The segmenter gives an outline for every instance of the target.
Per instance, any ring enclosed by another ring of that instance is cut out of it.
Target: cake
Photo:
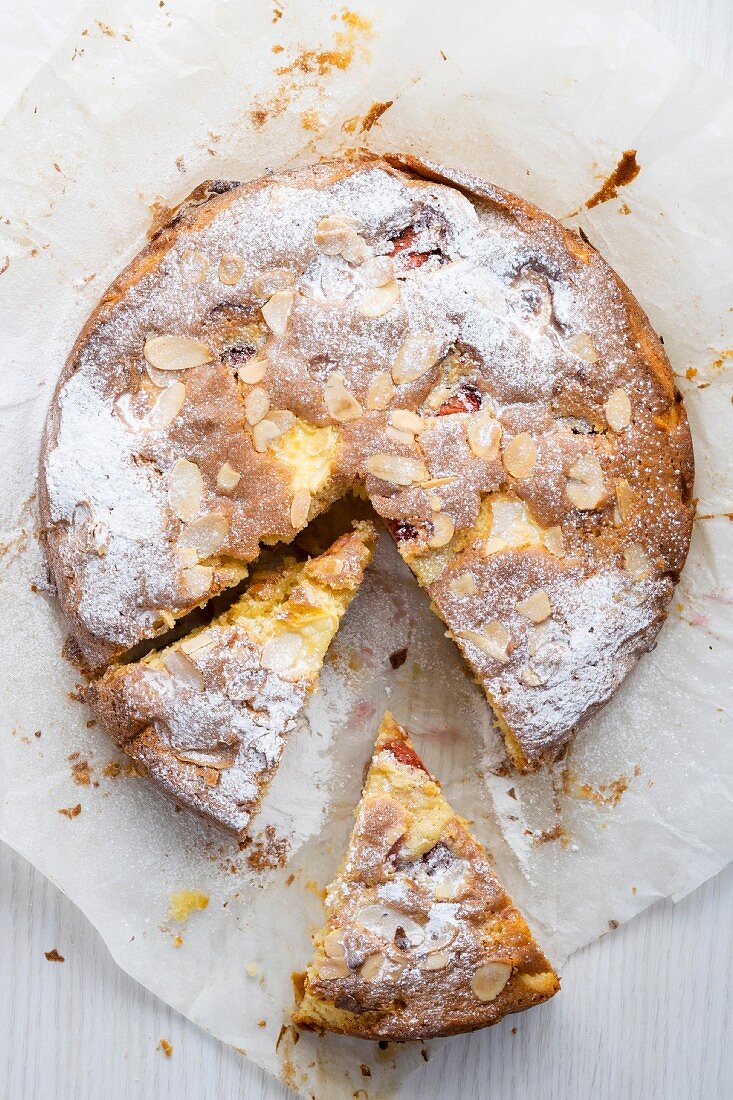
[[[687,552],[691,532],[693,457],[686,415],[661,343],[631,293],[587,240],[523,200],[479,179],[409,157],[360,154],[246,182],[214,181],[197,188],[107,291],[74,345],[51,404],[42,457],[39,497],[49,565],[81,664],[96,678],[145,640],[163,637],[181,618],[241,581],[263,546],[289,543],[318,515],[351,490],[367,494],[487,696],[516,767],[527,771],[563,755],[576,729],[607,700],[658,634]]]
[[[315,960],[296,984],[299,1002],[292,1019],[298,1028],[336,1032],[373,1040],[414,1040],[461,1033],[494,1024],[507,1014],[519,1011],[551,998],[559,989],[558,978],[503,888],[486,853],[448,803],[438,783],[423,764],[404,730],[387,713],[382,722],[344,861],[326,896],[327,924],[314,936]]]
[[[351,533],[341,535],[325,553],[304,562],[289,556],[275,564],[254,569],[245,592],[227,610],[166,648],[153,650],[138,661],[115,665],[89,684],[84,694],[110,736],[158,787],[181,804],[242,838],[280,761],[288,734],[316,682],[327,650],[372,558],[376,534],[373,525],[361,521]]]

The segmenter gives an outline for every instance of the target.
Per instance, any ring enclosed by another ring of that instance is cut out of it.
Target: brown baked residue
[[[625,150],[622,155],[617,165],[598,190],[585,203],[586,208],[590,209],[617,197],[619,188],[626,186],[632,182],[638,175],[641,169],[636,158],[636,150]]]
[[[60,955],[56,948],[50,950],[43,953],[48,961],[63,963],[66,959]]]
[[[82,808],[80,803],[74,806],[66,808],[59,808],[58,813],[70,819],[77,817],[81,812]]]
[[[89,786],[91,782],[91,777],[89,763],[84,759],[73,764],[71,768],[71,775],[74,782],[78,785],[85,786]]]
[[[563,772],[563,792],[566,796],[591,801],[600,806],[614,806],[618,804],[631,783],[632,778],[640,776],[641,768],[637,765],[634,769],[632,776],[622,775],[607,784],[601,784],[596,787],[586,783],[579,782],[577,776],[566,768]]]
[[[382,116],[393,104],[393,100],[378,102],[374,102],[362,119],[361,126],[361,133],[368,132],[379,120]]]
[[[252,871],[261,872],[282,868],[286,863],[289,850],[288,841],[283,837],[277,838],[274,826],[268,825],[262,834],[253,841],[251,850],[247,856],[247,862]]]

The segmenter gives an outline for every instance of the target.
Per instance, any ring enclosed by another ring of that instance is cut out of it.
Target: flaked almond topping
[[[252,282],[252,292],[258,297],[269,298],[281,291],[287,291],[295,285],[295,276],[293,272],[283,268],[270,268],[262,271]]]
[[[360,265],[370,258],[371,251],[365,240],[359,234],[355,234],[347,240],[341,251],[342,258],[353,265]]]
[[[323,942],[323,949],[325,954],[332,959],[343,959],[345,956],[345,948],[343,942],[343,929],[335,929],[328,933]]]
[[[448,952],[441,950],[430,954],[426,957],[418,961],[418,969],[425,971],[433,971],[443,969],[450,963],[450,956]]]
[[[240,382],[253,385],[263,380],[265,376],[268,364],[267,358],[253,357],[237,369],[237,376]]]
[[[564,339],[562,342],[565,349],[575,356],[588,363],[594,363],[598,361],[598,355],[592,339],[590,335],[586,333],[578,333]]]
[[[163,430],[170,425],[182,409],[186,396],[186,386],[181,382],[175,382],[160,393],[156,399],[147,417],[147,422],[152,430]]]
[[[527,686],[532,687],[540,686],[545,682],[532,667],[528,665],[521,669],[518,675],[519,680]]]
[[[198,555],[199,559],[205,559],[217,553],[225,542],[229,533],[229,520],[225,515],[219,512],[210,512],[189,524],[181,532],[178,539],[178,545],[192,547]]]
[[[150,365],[146,359],[145,367],[148,377],[156,388],[160,389],[164,389],[170,385],[173,380],[171,372],[158,370]]]
[[[421,333],[407,336],[398,352],[392,367],[392,379],[398,385],[414,381],[426,374],[434,365],[438,361],[440,348],[439,342],[431,333]]]
[[[597,508],[604,499],[606,492],[603,471],[597,457],[592,454],[584,454],[579,457],[569,471],[569,478],[566,489],[568,497],[575,507],[581,510],[591,510]]]
[[[616,494],[619,517],[622,522],[626,522],[630,517],[634,502],[634,493],[629,482],[625,479],[621,478],[616,482]]]
[[[268,447],[283,434],[283,430],[273,421],[269,419],[264,419],[254,426],[252,435],[254,448],[257,452],[262,453],[266,451]]]
[[[410,433],[414,435],[420,433],[424,430],[425,424],[420,416],[410,410],[404,409],[397,409],[390,413],[389,417],[389,421],[392,426],[398,430]]]
[[[356,235],[358,222],[355,218],[344,214],[334,214],[322,218],[316,225],[314,235],[314,242],[319,251],[325,255],[336,256],[341,255],[342,250],[351,235]]]
[[[234,468],[229,463],[225,463],[219,467],[217,475],[217,487],[223,491],[228,492],[232,491],[237,485],[241,479],[241,473]]]
[[[225,285],[234,285],[242,278],[245,268],[244,260],[239,256],[227,253],[221,257],[218,267],[218,277],[221,283]]]
[[[181,520],[187,523],[191,522],[200,512],[203,489],[203,479],[199,468],[196,464],[184,459],[179,459],[172,467],[168,481],[168,500],[171,508],[176,516]]]
[[[183,569],[180,576],[182,587],[185,594],[189,599],[196,600],[201,598],[209,591],[213,578],[213,568],[197,564]]]
[[[432,512],[441,512],[443,507],[443,501],[438,495],[438,494],[429,489],[425,490],[427,499]]]
[[[380,951],[367,957],[360,969],[360,976],[367,981],[373,981],[378,977],[386,957]]]
[[[380,410],[386,408],[396,393],[396,389],[389,375],[385,372],[378,372],[371,381],[367,396],[366,406],[368,410]]]
[[[411,446],[415,444],[415,438],[413,433],[405,431],[399,430],[389,425],[385,430],[385,437],[397,443]]]
[[[421,483],[421,487],[425,489],[429,489],[441,487],[458,482],[458,477],[454,475],[449,475],[447,476],[429,478],[422,482]]]
[[[461,596],[475,595],[476,591],[475,575],[471,572],[467,572],[455,578],[450,582],[450,588],[454,595]]]
[[[275,293],[261,308],[262,315],[267,325],[275,335],[282,335],[285,331],[294,300],[294,294],[292,290],[283,290]]]
[[[395,936],[399,935],[403,941],[402,945],[419,946],[425,939],[424,929],[415,921],[402,912],[397,910],[386,904],[377,904],[365,905],[355,913],[354,920],[363,927],[390,943],[395,942]]]
[[[192,566],[198,564],[198,556],[196,552],[192,547],[186,546],[176,546],[175,551],[179,564],[183,567]]]
[[[629,426],[631,419],[631,402],[627,393],[623,388],[618,388],[611,392],[604,405],[604,410],[607,422],[613,431],[620,432]]]
[[[212,648],[217,644],[215,639],[208,631],[202,631],[201,633],[185,639],[180,642],[179,647],[182,650],[189,656]]]
[[[516,435],[504,449],[502,461],[507,472],[513,477],[519,479],[528,478],[533,472],[537,459],[537,446],[535,441],[529,433],[523,432]]]
[[[273,410],[271,409],[267,416],[267,420],[272,422],[279,428],[281,433],[284,433],[292,427],[296,420],[295,414],[286,409],[279,409]],[[318,453],[314,450],[309,452],[312,454]]]
[[[270,670],[285,678],[294,671],[295,667],[302,656],[305,644],[303,638],[298,634],[289,632],[269,638],[263,647],[260,660],[262,667]]]
[[[646,576],[651,571],[651,562],[647,553],[640,544],[632,544],[624,551],[624,566],[627,572],[631,575],[638,578]]]
[[[432,529],[432,533],[428,539],[428,546],[434,549],[441,548],[449,544],[453,536],[455,529],[453,520],[447,514],[440,512],[434,512],[431,517]]]
[[[192,660],[179,649],[172,649],[164,653],[162,660],[165,667],[170,675],[196,690],[204,690],[205,684],[204,677]]]
[[[213,356],[208,347],[199,341],[191,338],[178,336],[160,336],[147,339],[144,346],[144,357],[151,366],[158,370],[168,371],[185,370],[212,362]]]
[[[270,398],[266,391],[260,387],[256,386],[247,394],[245,401],[245,415],[249,424],[253,426],[259,423],[266,415],[270,407]]]
[[[392,259],[386,256],[375,256],[366,260],[361,268],[361,276],[367,284],[376,287],[380,287],[385,286],[394,280],[394,265]]]
[[[291,503],[290,514],[291,525],[298,531],[306,524],[312,503],[311,493],[306,489],[301,489],[296,492]]]
[[[332,418],[340,422],[345,422],[358,419],[363,415],[362,407],[352,393],[346,388],[342,375],[335,372],[328,376],[324,389],[324,400],[329,413]]]
[[[499,995],[506,985],[511,975],[512,968],[510,964],[500,961],[493,961],[483,965],[474,972],[471,982],[471,988],[475,996],[484,1003],[492,1001]]]
[[[319,979],[326,981],[332,980],[348,976],[351,973],[347,963],[343,960],[327,958],[318,962],[316,967]]]
[[[429,474],[427,468],[421,460],[399,455],[377,454],[366,459],[366,468],[369,473],[391,484],[406,486],[428,479]]]
[[[389,312],[398,302],[400,298],[400,288],[398,283],[393,281],[384,285],[374,287],[364,292],[361,297],[358,308],[361,315],[370,318],[377,318]]]
[[[502,624],[496,621],[491,621],[483,626],[481,633],[471,630],[460,630],[456,636],[470,642],[494,659],[505,664],[509,659],[507,652],[510,640],[509,632]]]
[[[490,460],[498,457],[500,443],[502,432],[501,426],[491,413],[486,412],[471,418],[467,430],[467,437],[470,449],[476,457]]]
[[[433,389],[429,394],[426,400],[426,404],[433,409],[438,409],[451,396],[448,387],[441,383]]]
[[[203,283],[208,275],[210,264],[209,257],[199,251],[194,251],[192,257],[194,264],[193,280],[195,284],[199,285]]]
[[[544,589],[538,589],[528,597],[522,601],[517,602],[515,606],[517,611],[532,622],[536,624],[545,620],[550,616],[552,611],[550,599],[547,593]]]
[[[550,554],[559,558],[563,557],[565,553],[565,545],[564,536],[561,527],[554,526],[544,531],[542,537],[543,544]]]
[[[159,609],[158,613],[164,624],[168,629],[172,629],[175,625],[176,621],[175,616],[166,609]]]

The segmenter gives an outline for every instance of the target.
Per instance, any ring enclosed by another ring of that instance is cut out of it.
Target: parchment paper
[[[345,844],[376,725],[386,703],[409,725],[430,767],[494,853],[500,874],[556,962],[663,896],[681,897],[726,865],[733,845],[733,750],[731,746],[731,380],[733,329],[731,306],[733,99],[728,89],[692,68],[638,17],[593,3],[359,2],[358,16],[326,3],[113,2],[94,4],[7,115],[1,131],[0,318],[2,337],[0,620],[3,632],[3,696],[0,732],[0,835],[64,889],[95,923],[120,965],[173,1006],[308,1096],[416,1095],[426,1067],[415,1044],[382,1052],[365,1043],[282,1032],[292,1005],[290,974],[309,960],[309,933],[322,919],[320,891],[332,876]],[[247,178],[359,144],[421,153],[495,180],[563,217],[582,207],[627,148],[636,148],[642,172],[617,198],[574,218],[636,292],[664,340],[687,403],[695,439],[699,512],[690,558],[660,642],[553,772],[522,779],[505,773],[503,752],[483,699],[385,537],[370,576],[343,625],[305,719],[293,735],[249,846],[241,851],[133,777],[81,705],[69,698],[77,676],[59,655],[66,631],[52,598],[43,592],[44,566],[34,533],[37,451],[52,388],[74,337],[109,281],[143,244],[153,203],[178,201],[204,178]],[[208,907],[178,924],[168,917],[170,894],[184,888],[209,895]],[[481,1036],[431,1045],[442,1057],[475,1058]],[[360,132],[373,104],[389,103],[376,124]],[[393,671],[387,655],[407,646],[407,660]]]

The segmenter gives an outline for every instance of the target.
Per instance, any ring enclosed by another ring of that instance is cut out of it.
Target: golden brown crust
[[[387,714],[382,722],[345,861],[327,893],[328,924],[316,937],[315,959],[301,984],[293,1020],[298,1027],[333,1031],[373,1040],[416,1040],[461,1033],[494,1024],[508,1013],[520,1011],[549,998],[560,988],[558,978],[500,883],[486,854],[445,800],[435,779],[428,773],[403,729]]]

